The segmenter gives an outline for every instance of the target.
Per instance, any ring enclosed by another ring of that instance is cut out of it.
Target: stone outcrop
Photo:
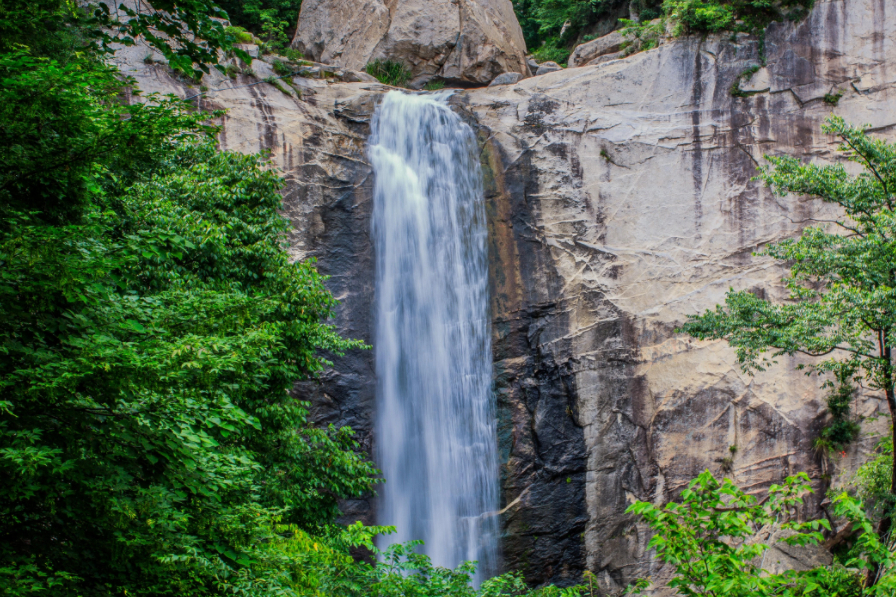
[[[666,575],[645,552],[650,533],[624,512],[633,499],[667,502],[703,469],[727,474],[749,491],[760,492],[790,473],[808,471],[818,491],[807,503],[804,515],[816,515],[829,478],[853,466],[869,445],[859,445],[834,463],[818,460],[811,444],[826,416],[817,381],[793,369],[801,360],[782,358],[777,366],[752,377],[743,374],[725,343],[697,342],[674,332],[688,316],[721,302],[730,287],[781,296],[782,269],[752,253],[764,244],[789,237],[831,215],[824,206],[801,198],[776,198],[752,179],[764,154],[791,154],[814,160],[835,160],[836,141],[820,132],[820,124],[831,111],[892,139],[896,130],[896,12],[886,0],[819,1],[805,22],[773,24],[766,37],[766,66],[749,78],[743,74],[762,64],[756,37],[683,38],[618,61],[555,72],[507,85],[455,93],[454,106],[478,132],[485,177],[489,230],[495,385],[502,464],[504,555],[506,568],[522,570],[530,582],[576,582],[587,567],[597,575],[602,592],[613,593],[638,577]],[[370,117],[385,87],[368,83],[338,83],[298,77],[288,82],[302,93],[289,94],[246,75],[233,80],[214,74],[200,109],[229,108],[220,138],[222,148],[250,152],[267,149],[287,180],[284,211],[293,223],[292,252],[295,258],[315,257],[340,303],[335,321],[342,334],[372,342],[373,261],[370,232],[372,173],[365,154]],[[353,425],[365,449],[373,446],[373,351],[359,351],[339,360],[320,382],[301,385],[295,390],[312,401],[317,422]],[[200,90],[172,77],[162,65],[145,64],[136,49],[126,49],[124,67],[144,89],[191,97]],[[347,516],[375,522],[373,499],[346,503]],[[887,409],[873,394],[859,405],[864,416]],[[835,107],[822,100],[831,91],[843,94]],[[731,95],[737,80],[746,98]]]
[[[410,69],[413,77],[412,86],[421,86],[430,79],[437,78],[457,84],[486,85],[501,73],[514,72],[527,76],[529,72],[525,57],[526,49],[522,33],[509,0],[306,0],[302,5],[298,27],[292,45],[311,59],[355,70],[363,70],[366,64],[377,59],[398,61]]]
[[[571,54],[568,63],[568,67],[578,67],[588,65],[601,57],[619,52],[626,40],[625,36],[619,31],[614,31],[606,35],[585,43],[578,45]]]

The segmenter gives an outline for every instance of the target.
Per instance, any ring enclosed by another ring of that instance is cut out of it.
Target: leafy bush
[[[811,493],[808,476],[803,473],[787,478],[783,485],[772,485],[766,498],[761,500],[743,491],[727,479],[719,481],[705,470],[682,493],[680,503],[671,503],[661,507],[648,502],[636,502],[627,511],[641,517],[655,533],[648,546],[656,550],[656,557],[674,569],[673,579],[669,583],[679,594],[694,597],[724,596],[729,597],[794,597],[814,594],[865,597],[892,595],[896,587],[896,559],[888,546],[874,531],[861,503],[845,493],[836,497],[834,504],[837,516],[846,518],[856,533],[855,545],[844,563],[821,567],[803,572],[788,571],[773,575],[760,567],[761,556],[770,546],[755,539],[761,528],[773,525],[791,533],[783,541],[791,545],[812,545],[823,541],[822,530],[831,531],[827,519],[799,523],[798,516],[805,494]],[[877,582],[872,586],[865,586],[862,570],[878,570]],[[650,584],[641,580],[633,591],[638,594]]]
[[[226,11],[228,18],[233,25],[243,28],[258,37],[274,51],[281,51],[286,48],[295,31],[301,7],[301,0],[217,0],[217,4]]]
[[[546,39],[541,46],[531,54],[535,59],[540,62],[552,61],[565,66],[571,54],[571,50],[563,45],[558,37]]]
[[[312,377],[327,364],[319,352],[339,353],[360,344],[340,339],[325,322],[335,304],[311,262],[292,264],[283,247],[288,224],[280,214],[282,180],[258,157],[216,152],[211,129],[185,103],[154,97],[131,106],[118,103],[126,83],[114,69],[82,55],[63,64],[21,50],[0,54],[0,140],[0,263],[0,524],[0,585],[8,596],[43,590],[50,594],[205,595],[229,590],[251,595],[271,594],[283,586],[282,569],[262,547],[273,540],[272,518],[312,530],[333,520],[339,497],[367,492],[377,473],[355,446],[350,429],[317,429],[307,424],[307,404],[290,393],[296,380]]]
[[[388,60],[377,59],[366,66],[365,71],[372,76],[384,84],[396,87],[406,87],[411,78],[411,71],[399,62]]]
[[[714,33],[732,29],[736,19],[735,6],[711,1],[693,0],[666,0],[663,7],[667,15],[676,24],[672,34],[679,35],[686,33]]]
[[[436,91],[444,89],[446,86],[445,80],[433,80],[426,84],[424,89],[428,91]]]
[[[565,64],[572,49],[581,32],[615,9],[630,2],[628,0],[513,0],[513,5],[520,23],[528,49],[540,61],[552,61]]]
[[[630,52],[645,51],[652,49],[658,46],[661,37],[665,31],[665,23],[662,19],[655,21],[638,22],[625,19],[619,19],[623,25],[621,33],[630,39],[626,43],[626,50]]]
[[[739,31],[757,33],[762,31],[772,22],[781,21],[787,18],[803,18],[814,4],[814,0],[665,0],[662,7],[665,14],[674,23],[673,34],[678,35],[693,33],[701,34],[716,33],[724,31]]]
[[[287,62],[282,61],[278,59],[274,59],[272,66],[272,69],[277,75],[282,76],[287,76],[295,72],[295,68]]]
[[[225,28],[225,32],[230,35],[231,35],[240,43],[248,44],[253,42],[254,38],[252,34],[241,27],[235,26],[229,26]]]

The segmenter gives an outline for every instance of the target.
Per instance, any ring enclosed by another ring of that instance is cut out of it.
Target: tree
[[[843,156],[863,169],[862,174],[851,176],[843,164],[827,165],[804,164],[792,157],[767,158],[772,164],[761,169],[759,177],[778,195],[794,194],[811,196],[841,208],[843,215],[824,225],[805,229],[800,237],[769,246],[761,254],[771,256],[790,269],[785,283],[790,295],[786,301],[778,304],[746,291],[728,291],[724,305],[689,319],[682,329],[698,339],[724,339],[736,349],[737,358],[746,372],[763,370],[776,356],[802,354],[818,358],[808,369],[809,373],[833,374],[839,383],[865,383],[884,394],[892,421],[896,421],[896,373],[893,362],[893,348],[896,340],[896,145],[867,136],[865,129],[847,125],[840,117],[830,117],[823,130],[840,138]],[[886,538],[892,526],[892,502],[884,511],[878,532]],[[896,493],[896,475],[891,475],[890,501]],[[834,388],[836,382],[829,380],[825,384]]]
[[[247,594],[288,594],[289,576],[265,545],[278,542],[275,519],[312,531],[333,524],[339,498],[368,492],[377,472],[355,446],[350,429],[318,429],[307,424],[307,404],[290,393],[296,380],[312,378],[327,363],[322,355],[362,346],[342,339],[325,323],[335,302],[311,262],[291,263],[284,248],[287,221],[279,215],[281,179],[259,157],[216,152],[211,130],[185,105],[171,98],[127,106],[116,100],[124,84],[113,69],[88,57],[63,64],[20,50],[0,56],[0,216],[0,492],[0,582],[6,594],[156,595],[163,594],[202,595],[231,591]]]
[[[658,507],[648,502],[636,502],[626,511],[639,515],[655,533],[649,544],[659,560],[671,566],[675,573],[668,585],[686,597],[800,597],[813,594],[829,597],[882,597],[892,595],[896,587],[896,559],[888,546],[874,531],[861,503],[844,492],[834,500],[835,511],[859,535],[851,552],[842,562],[801,572],[794,571],[772,574],[762,568],[762,555],[770,546],[755,539],[759,529],[776,527],[790,534],[783,541],[790,545],[813,545],[822,542],[821,529],[831,530],[827,519],[799,523],[797,515],[805,494],[811,493],[808,476],[803,473],[787,478],[782,485],[772,485],[766,497],[761,500],[744,492],[729,480],[718,481],[706,470],[690,483],[681,496],[681,502]],[[862,570],[877,570],[880,576],[872,587],[863,586]],[[632,592],[639,593],[650,584],[642,580],[635,584]]]
[[[34,55],[51,56],[61,63],[79,51],[111,53],[115,44],[132,45],[141,39],[161,52],[173,69],[189,76],[198,77],[212,64],[224,72],[219,60],[230,52],[246,62],[252,62],[247,53],[234,45],[240,41],[222,24],[226,13],[212,0],[144,0],[134,3],[121,3],[106,1],[81,3],[70,0],[0,0],[0,51],[11,51],[20,46],[28,46]]]

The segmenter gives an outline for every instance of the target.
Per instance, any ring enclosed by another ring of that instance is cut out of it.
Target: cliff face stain
[[[545,301],[546,297],[559,294],[560,278],[553,270],[548,249],[538,240],[536,216],[528,202],[528,195],[540,186],[527,149],[511,166],[499,147],[489,141],[486,130],[480,130],[489,230],[491,294],[493,320],[494,386],[498,417],[499,452],[501,460],[503,552],[504,569],[521,571],[529,583],[570,585],[580,581],[585,565],[584,533],[588,518],[585,497],[585,450],[583,430],[578,424],[574,362],[555,358],[557,347],[545,348],[552,339],[565,335],[569,327],[565,304]],[[567,148],[560,143],[553,151],[565,154]],[[561,354],[569,354],[569,349],[560,349]]]
[[[691,116],[693,141],[692,166],[692,172],[694,187],[694,216],[696,239],[701,239],[700,229],[703,217],[702,201],[703,187],[703,151],[700,127],[701,113],[701,106],[703,91],[703,57],[701,51],[702,41],[698,46],[694,58],[693,81],[691,104],[692,112]]]

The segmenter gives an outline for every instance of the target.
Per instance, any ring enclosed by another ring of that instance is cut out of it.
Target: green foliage
[[[294,381],[313,377],[326,364],[319,352],[337,354],[359,344],[342,340],[325,324],[334,303],[311,263],[292,264],[283,248],[288,223],[279,215],[281,179],[258,157],[215,152],[211,129],[187,105],[168,97],[128,106],[117,101],[129,81],[88,54],[66,55],[63,64],[20,49],[0,54],[0,263],[0,534],[0,585],[8,596],[42,592],[49,595],[289,594],[286,570],[264,547],[275,541],[274,519],[312,530],[331,523],[338,498],[367,492],[376,472],[356,449],[350,429],[315,429],[306,422],[307,404],[291,394]]]
[[[287,62],[282,61],[278,59],[274,59],[272,66],[272,69],[277,75],[282,76],[287,76],[292,74],[296,71],[295,67]]]
[[[444,80],[434,80],[427,83],[424,88],[427,91],[436,91],[441,90],[445,88],[446,84]]]
[[[562,44],[560,38],[556,37],[552,37],[545,40],[532,54],[533,58],[540,62],[552,61],[562,65],[566,65],[571,52],[569,48]]]
[[[301,0],[218,0],[217,4],[225,11],[232,24],[243,28],[256,35],[271,52],[281,53],[287,48],[296,28],[301,7]]]
[[[860,466],[855,477],[855,483],[858,488],[858,495],[865,503],[873,506],[873,513],[879,518],[889,511],[891,517],[893,510],[896,505],[896,500],[891,492],[893,469],[893,442],[892,434],[880,439],[876,448],[876,455]]]
[[[261,24],[261,37],[263,41],[261,50],[266,53],[282,52],[289,46],[290,38],[286,31],[290,26],[290,22],[279,18],[275,10],[272,9],[260,12]]]
[[[660,561],[672,567],[674,574],[669,584],[681,595],[689,597],[795,597],[813,594],[831,596],[889,596],[896,587],[896,563],[892,549],[877,536],[860,502],[844,493],[834,500],[836,516],[846,517],[857,533],[854,547],[845,564],[818,568],[803,572],[788,571],[774,575],[761,568],[762,555],[770,546],[756,540],[755,536],[761,528],[774,525],[790,534],[783,540],[790,545],[813,545],[823,541],[822,530],[831,531],[827,519],[805,522],[797,521],[804,495],[811,492],[808,476],[803,473],[787,478],[783,485],[772,485],[766,498],[760,500],[744,492],[727,479],[720,482],[707,471],[693,480],[681,496],[681,502],[660,507],[647,502],[636,502],[626,511],[639,515],[655,533],[649,544]],[[864,577],[861,572],[868,569],[880,570],[878,582],[872,587],[864,587]],[[641,580],[633,589],[638,594],[650,585]]]
[[[218,65],[218,56],[232,52],[246,62],[251,61],[245,52],[232,46],[239,40],[227,32],[221,21],[215,18],[225,15],[212,0],[153,0],[142,3],[138,12],[122,4],[121,15],[112,13],[106,3],[82,4],[68,0],[36,0],[32,3],[21,0],[0,0],[0,51],[8,52],[22,46],[28,47],[33,55],[51,56],[62,64],[71,57],[84,53],[111,52],[115,43],[131,47],[139,37],[163,54],[171,67],[185,75],[197,77],[208,70],[208,65]]]
[[[757,33],[763,31],[770,23],[788,18],[795,19],[797,14],[805,16],[814,4],[813,0],[663,0],[663,11],[673,24],[673,35],[718,33],[724,31],[739,31]]]
[[[755,73],[759,71],[761,67],[757,64],[746,69],[736,78],[731,87],[730,92],[733,97],[748,97],[754,94],[743,90],[740,87],[742,80],[751,78]]]
[[[736,19],[736,7],[730,4],[721,4],[717,2],[697,0],[665,0],[663,7],[665,12],[674,23],[673,34],[678,35],[690,33],[714,33],[732,29]]]
[[[823,101],[827,104],[832,106],[836,106],[839,102],[843,95],[843,92],[839,91],[833,93],[828,93],[824,96]]]
[[[513,0],[513,5],[524,34],[525,41],[530,52],[540,61],[554,61],[560,64],[565,64],[575,43],[582,31],[595,24],[610,11],[628,3],[628,0]]]
[[[636,502],[626,511],[638,515],[656,532],[648,546],[656,551],[657,559],[674,567],[675,576],[669,585],[686,597],[721,595],[732,597],[766,595],[777,583],[775,577],[763,575],[756,561],[768,547],[761,543],[748,541],[761,527],[777,522],[794,533],[786,541],[793,546],[817,543],[822,540],[820,529],[830,529],[826,520],[803,523],[796,522],[795,516],[804,494],[811,492],[808,476],[803,473],[787,479],[782,486],[772,485],[767,499],[761,502],[751,495],[745,493],[727,479],[719,482],[707,470],[689,484],[681,497],[681,503],[671,503],[661,508],[648,502]]]
[[[860,425],[850,418],[851,410],[851,404],[855,398],[855,388],[852,382],[856,372],[851,363],[847,365],[835,368],[832,372],[836,380],[827,380],[823,386],[831,388],[826,401],[832,419],[822,430],[819,437],[815,441],[816,447],[826,450],[842,450],[856,439],[860,432]]]
[[[648,21],[643,21],[639,22],[626,19],[620,19],[622,26],[621,33],[630,39],[626,43],[626,49],[630,52],[646,51],[654,48],[658,46],[660,38],[664,33],[665,29],[665,22],[662,18],[654,22]]]
[[[411,71],[399,62],[388,60],[378,59],[368,64],[365,68],[366,72],[384,84],[396,87],[406,87],[411,78]]]
[[[229,26],[225,28],[225,32],[233,37],[238,43],[249,44],[254,41],[254,37],[252,34],[242,27],[236,26]]]
[[[698,339],[725,339],[733,346],[744,371],[762,370],[778,356],[800,354],[818,357],[806,370],[822,375],[834,374],[836,381],[825,384],[835,389],[828,404],[840,412],[841,428],[829,431],[827,441],[841,442],[855,435],[855,427],[844,418],[852,386],[862,379],[868,387],[882,392],[890,408],[891,423],[896,416],[895,373],[892,361],[892,347],[896,339],[896,220],[893,209],[896,184],[896,145],[866,135],[864,129],[847,125],[840,117],[830,117],[823,130],[841,139],[840,152],[864,171],[856,176],[849,174],[843,164],[823,166],[801,163],[793,157],[767,158],[772,164],[761,169],[759,177],[778,195],[809,195],[840,208],[843,214],[831,226],[806,228],[800,237],[769,246],[761,253],[777,260],[790,270],[785,282],[790,293],[787,302],[775,303],[750,292],[729,290],[724,306],[690,318],[683,329]],[[884,528],[889,527],[889,515],[884,520]]]
[[[283,564],[292,571],[293,587],[299,595],[327,597],[354,597],[358,595],[379,597],[579,597],[586,588],[580,586],[561,589],[551,586],[531,591],[517,574],[507,574],[484,581],[477,590],[472,585],[472,576],[475,572],[475,563],[465,562],[454,570],[433,566],[429,558],[416,552],[420,542],[393,545],[382,552],[373,546],[373,535],[391,532],[395,529],[379,527],[363,527],[359,522],[344,529],[331,529],[322,536],[313,536],[295,526],[277,525],[277,531],[282,539],[269,545],[268,550],[285,556]],[[349,552],[356,547],[364,547],[378,558],[375,564],[355,560]]]

